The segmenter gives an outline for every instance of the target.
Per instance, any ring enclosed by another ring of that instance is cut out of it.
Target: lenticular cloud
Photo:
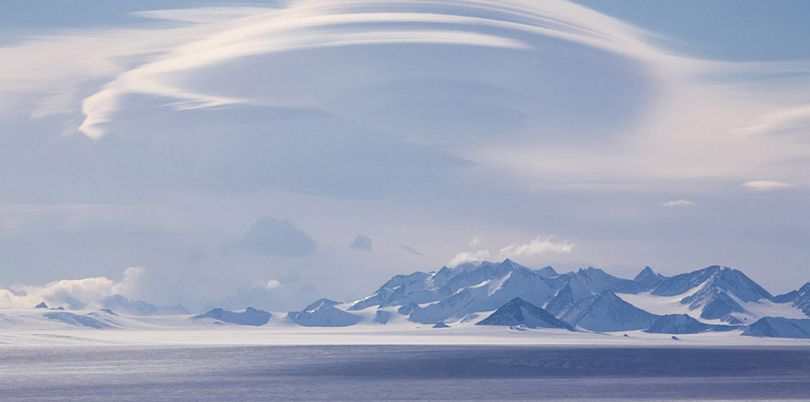
[[[240,58],[318,48],[389,44],[434,44],[519,49],[531,48],[532,36],[550,37],[622,53],[655,55],[638,37],[641,31],[605,16],[565,2],[481,1],[408,1],[392,4],[362,1],[295,1],[281,9],[233,8],[221,18],[213,18],[208,9],[155,11],[141,14],[147,17],[192,23],[192,27],[172,31],[172,43],[178,36],[188,38],[180,44],[170,44],[155,58],[126,71],[104,85],[102,89],[84,99],[81,110],[86,117],[78,129],[90,138],[98,138],[105,134],[104,126],[121,104],[121,97],[128,94],[153,95],[175,99],[174,106],[179,109],[202,108],[252,102],[247,99],[209,94],[185,88],[177,80],[179,74]],[[594,19],[603,29],[600,33],[593,30]]]

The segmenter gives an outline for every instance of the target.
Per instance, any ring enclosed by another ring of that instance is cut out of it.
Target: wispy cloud
[[[446,265],[450,267],[455,267],[462,264],[470,262],[476,262],[485,260],[490,257],[490,252],[487,250],[477,250],[479,251],[467,252],[462,252],[457,254],[452,258],[448,261]]]
[[[405,245],[401,247],[402,250],[410,254],[418,256],[424,256],[424,254],[420,251],[410,246],[406,245]]]
[[[455,15],[412,12],[360,12],[359,7],[375,8],[375,4],[367,1],[348,2],[341,4],[325,1],[294,2],[284,9],[245,9],[246,13],[232,12],[230,21],[210,23],[206,18],[197,18],[201,11],[191,11],[192,17],[185,17],[178,9],[166,14],[155,12],[144,15],[156,18],[166,17],[201,24],[206,32],[201,38],[170,48],[155,60],[124,72],[108,83],[99,91],[84,99],[81,107],[86,119],[78,129],[91,138],[100,138],[105,132],[103,126],[120,107],[122,97],[129,94],[141,94],[176,99],[173,105],[179,110],[213,107],[241,103],[251,103],[248,99],[220,96],[189,90],[167,78],[172,75],[240,58],[306,49],[365,45],[421,43],[509,48],[528,47],[519,41],[508,37],[474,32],[464,29],[462,24],[523,28],[520,24],[496,20]],[[434,27],[402,30],[397,23],[419,23]]]
[[[751,191],[769,191],[780,190],[795,187],[795,185],[790,183],[778,181],[770,180],[755,180],[741,183],[741,186]]]
[[[504,247],[499,250],[500,254],[507,257],[534,256],[551,253],[562,254],[567,254],[571,252],[574,247],[574,244],[564,240],[558,240],[555,236],[549,235],[540,235],[529,242],[524,244],[511,244]]]
[[[516,243],[510,244],[499,249],[497,253],[493,254],[488,250],[482,249],[471,251],[465,251],[458,253],[448,261],[447,266],[454,267],[464,263],[484,261],[490,258],[500,258],[532,257],[549,254],[568,254],[573,250],[574,244],[564,240],[558,240],[555,236],[549,235],[540,235],[526,243]]]
[[[665,202],[660,205],[665,208],[669,208],[686,207],[695,206],[696,204],[695,202],[687,200],[673,200]]]
[[[622,56],[646,88],[655,88],[651,105],[619,141],[606,144],[610,152],[589,153],[562,143],[512,142],[491,145],[472,142],[458,146],[456,150],[477,163],[508,171],[533,182],[569,183],[697,178],[732,179],[769,173],[781,161],[810,157],[810,151],[801,138],[767,135],[774,132],[808,126],[808,104],[796,101],[799,90],[757,79],[787,70],[807,74],[810,63],[741,63],[717,62],[684,55],[661,46],[660,36],[576,4],[563,1],[524,2],[518,1],[436,1],[437,7],[427,12],[420,1],[405,1],[395,7],[369,0],[340,1],[288,1],[279,7],[221,7],[141,12],[141,16],[171,23],[138,28],[79,30],[33,38],[17,46],[0,48],[0,59],[15,61],[6,65],[0,83],[0,103],[25,103],[26,94],[37,94],[30,115],[39,116],[73,112],[80,107],[84,117],[78,129],[90,138],[101,138],[129,95],[144,95],[160,99],[160,105],[182,110],[241,104],[277,104],[279,97],[261,98],[252,93],[214,91],[189,84],[199,72],[212,70],[238,59],[306,50],[375,45],[428,44],[515,50],[521,52],[543,51],[541,38],[553,38]],[[719,74],[738,76],[730,83],[712,79]],[[791,181],[802,172],[791,168],[784,177]],[[319,104],[318,98],[294,102],[307,105]],[[563,127],[550,131],[571,131]]]

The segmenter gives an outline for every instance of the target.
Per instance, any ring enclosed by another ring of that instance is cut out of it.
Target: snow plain
[[[676,341],[670,334],[650,334],[640,331],[601,333],[582,331],[572,332],[566,330],[476,326],[472,321],[455,323],[449,328],[434,328],[430,325],[395,319],[385,325],[373,323],[371,318],[351,327],[301,327],[287,320],[284,313],[275,313],[267,325],[257,327],[228,324],[217,324],[212,320],[195,320],[188,315],[136,317],[119,315],[105,318],[111,327],[102,329],[77,327],[61,321],[45,318],[43,312],[34,310],[1,310],[0,315],[0,346],[160,346],[295,345],[537,345],[629,347],[643,346],[654,347],[729,346],[810,346],[810,340],[748,337],[740,335],[741,331],[713,332],[690,335],[678,335]]]

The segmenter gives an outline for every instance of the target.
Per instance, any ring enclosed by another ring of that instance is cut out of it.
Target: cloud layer
[[[795,268],[808,260],[808,228],[810,61],[723,62],[674,50],[676,39],[566,1],[494,0],[449,1],[292,0],[265,7],[214,7],[144,11],[129,17],[133,22],[1,29],[0,60],[0,198],[0,251],[6,265],[2,283],[43,283],[58,277],[115,277],[126,266],[149,266],[141,292],[159,303],[203,306],[217,300],[270,303],[268,307],[305,305],[313,295],[346,299],[361,296],[395,273],[434,269],[462,250],[451,262],[515,257],[526,263],[611,266],[615,272],[633,274],[643,265],[698,266],[714,263],[740,266],[755,275],[761,265],[765,284],[776,289],[806,279]],[[359,232],[373,234],[373,247],[363,239],[346,247]],[[570,239],[535,236],[538,228]],[[67,15],[77,12],[64,3],[55,3]],[[100,279],[94,288],[115,286]],[[181,286],[194,277],[195,287]]]
[[[21,309],[29,309],[40,303],[44,302],[51,307],[62,307],[70,309],[99,309],[102,305],[102,301],[110,296],[119,295],[126,297],[131,297],[137,295],[139,283],[145,269],[138,267],[132,267],[125,270],[121,279],[117,281],[104,277],[98,277],[79,279],[67,279],[55,281],[42,286],[17,286],[7,289],[0,288],[0,308]]]

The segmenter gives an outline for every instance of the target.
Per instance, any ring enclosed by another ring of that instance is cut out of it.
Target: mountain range
[[[572,272],[559,273],[552,267],[532,269],[508,259],[501,262],[476,262],[462,264],[455,268],[443,267],[436,271],[394,276],[369,296],[349,303],[321,300],[299,312],[290,313],[289,318],[304,326],[349,326],[363,321],[363,317],[373,315],[377,323],[384,324],[396,317],[416,323],[450,325],[469,323],[485,325],[523,326],[529,328],[561,328],[600,332],[643,330],[647,332],[680,334],[738,330],[750,335],[757,335],[765,332],[748,329],[762,327],[767,320],[756,325],[760,320],[777,318],[802,323],[810,318],[810,282],[794,292],[774,296],[739,270],[716,265],[669,277],[645,266],[633,280],[617,277],[597,268],[589,267]],[[778,328],[761,336],[780,336]]]
[[[682,334],[737,331],[741,335],[771,337],[810,338],[810,283],[785,294],[774,296],[738,269],[715,265],[674,276],[665,276],[646,266],[632,279],[620,278],[592,266],[561,274],[551,267],[533,269],[507,259],[500,262],[470,262],[451,268],[445,266],[435,271],[395,275],[369,296],[348,303],[321,298],[299,311],[273,313],[249,307],[243,311],[230,311],[218,308],[190,317],[194,322],[205,323],[262,326],[270,322],[311,327],[347,327],[360,324],[383,325],[427,325],[436,328],[463,326],[505,326],[517,329],[550,328],[570,331],[611,332],[641,331],[649,333]],[[169,314],[181,316],[190,314],[181,307],[161,307],[116,296],[105,299],[101,310],[82,315],[41,304],[36,309],[46,310],[44,318],[73,325],[94,328],[116,328],[117,313],[133,316]]]

